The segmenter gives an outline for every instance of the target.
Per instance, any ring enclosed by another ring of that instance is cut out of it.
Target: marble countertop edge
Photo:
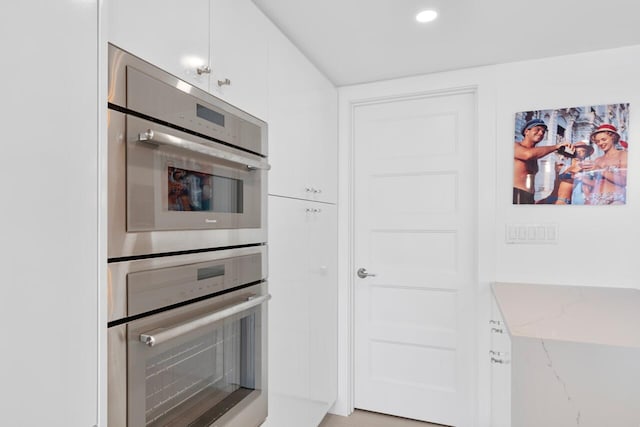
[[[617,288],[494,282],[491,287],[509,334],[513,337],[526,337],[569,342],[640,348],[640,290],[631,288]]]

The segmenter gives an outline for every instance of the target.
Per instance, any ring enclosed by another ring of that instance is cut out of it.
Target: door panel
[[[457,195],[457,185],[458,177],[455,173],[444,172],[442,173],[404,174],[382,176],[378,175],[373,176],[371,184],[370,212],[374,214],[373,221],[379,226],[383,226],[393,219],[400,217],[401,224],[406,224],[406,221],[419,220],[422,214],[447,214],[455,212]],[[423,191],[409,198],[399,189],[409,188],[420,187]]]
[[[455,391],[455,379],[456,373],[455,353],[450,349],[441,349],[415,345],[401,344],[394,342],[373,341],[371,352],[373,357],[371,365],[372,369],[372,377],[377,380],[396,384],[400,386],[419,387],[429,383],[431,388],[449,391]],[[423,366],[418,370],[412,368],[417,365],[423,365],[423,360],[431,360],[437,362],[432,364]]]
[[[403,343],[415,346],[429,346],[443,348],[455,348],[457,340],[457,320],[455,315],[457,306],[457,297],[454,292],[439,290],[419,290],[409,287],[404,289],[397,287],[372,286],[371,293],[371,304],[369,308],[372,319],[371,323],[372,331],[370,337],[373,340]],[[393,362],[391,366],[397,366],[399,362]]]
[[[387,325],[401,327],[405,325],[429,325],[429,329],[423,326],[417,328],[422,334],[430,330],[445,331],[455,331],[456,324],[455,311],[455,293],[449,291],[425,289],[421,290],[410,288],[374,286],[371,292],[371,309],[376,315],[376,320],[382,326]],[[396,304],[388,304],[392,300]]]
[[[398,273],[404,275],[411,273],[411,277],[422,280],[420,272],[433,269],[445,272],[456,271],[456,233],[452,231],[422,230],[404,230],[400,231],[384,230],[372,230],[371,241],[371,264],[393,271],[402,268]]]
[[[374,140],[374,150],[380,152],[387,152],[391,141],[393,145],[393,152],[388,157],[392,159],[423,158],[429,158],[436,156],[454,154],[458,149],[458,134],[450,130],[457,128],[458,120],[457,112],[420,112],[423,100],[401,101],[408,110],[415,109],[406,116],[383,117],[386,112],[386,105],[369,107],[378,110],[371,113],[380,115],[375,122],[370,123],[370,128],[365,131],[378,135]],[[426,134],[430,135],[428,139],[415,139],[407,136]]]
[[[473,360],[473,286],[475,274],[475,161],[474,124],[475,102],[472,92],[446,95],[394,100],[358,106],[354,109],[355,159],[355,268],[365,268],[375,276],[355,280],[355,407],[449,425],[462,425],[470,418],[472,401],[471,396]]]

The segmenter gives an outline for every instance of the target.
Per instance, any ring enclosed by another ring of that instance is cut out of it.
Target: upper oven
[[[108,182],[108,205],[109,231],[108,258],[113,259],[125,257],[266,243],[267,153],[267,132],[266,123],[111,45],[109,51]]]

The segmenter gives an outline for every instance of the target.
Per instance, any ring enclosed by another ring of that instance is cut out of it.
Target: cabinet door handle
[[[199,67],[196,69],[198,75],[206,74],[210,74],[211,73],[211,69],[208,65],[204,65]]]
[[[230,79],[226,78],[223,80],[218,80],[217,83],[219,87],[223,86],[224,85],[231,85],[231,83]]]
[[[501,333],[504,333],[503,329],[499,328],[491,328],[491,332],[503,334]]]

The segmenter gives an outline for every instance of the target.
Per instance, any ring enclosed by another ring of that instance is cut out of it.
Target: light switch
[[[507,224],[505,230],[505,239],[507,244],[556,244],[558,240],[558,224]]]
[[[518,240],[523,241],[527,240],[527,231],[526,226],[522,225],[518,226]]]

